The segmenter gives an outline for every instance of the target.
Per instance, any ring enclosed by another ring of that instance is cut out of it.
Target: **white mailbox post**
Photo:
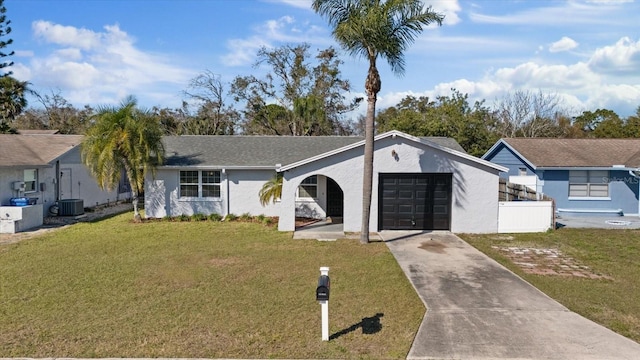
[[[316,300],[320,302],[321,308],[322,336],[322,341],[329,341],[329,310],[328,306],[330,287],[330,280],[328,275],[329,271],[329,267],[320,267],[320,276],[318,281],[318,285],[316,289]]]

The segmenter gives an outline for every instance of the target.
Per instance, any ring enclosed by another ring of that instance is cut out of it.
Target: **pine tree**
[[[10,56],[14,55],[14,51],[7,53],[2,50],[12,44],[14,40],[10,39],[5,39],[11,32],[11,26],[10,28],[11,21],[7,20],[6,13],[6,8],[4,5],[4,0],[0,0],[0,59]],[[2,61],[0,64],[0,69],[6,68],[12,66],[13,62]],[[4,77],[12,75],[12,71],[4,70],[4,73],[0,77]]]

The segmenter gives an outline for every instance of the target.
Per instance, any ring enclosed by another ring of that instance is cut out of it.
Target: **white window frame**
[[[568,196],[570,200],[610,200],[609,177],[609,170],[569,170]]]
[[[25,184],[25,193],[34,193],[38,191],[38,170],[36,169],[25,169],[23,172],[23,180]]]
[[[221,184],[222,182],[220,170],[180,170],[178,174],[178,179],[179,199],[221,199]],[[183,186],[197,186],[197,196],[187,196],[183,195]],[[190,182],[183,182],[183,174],[188,172],[193,173],[197,173],[197,182],[192,181]]]
[[[311,175],[303,180],[297,189],[296,196],[299,199],[314,199],[314,200],[318,198],[318,175]],[[305,196],[308,195],[312,195],[308,193],[310,189],[315,189],[315,196]]]

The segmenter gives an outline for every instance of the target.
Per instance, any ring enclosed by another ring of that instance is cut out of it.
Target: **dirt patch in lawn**
[[[612,278],[606,275],[596,273],[589,267],[579,263],[574,259],[564,254],[559,249],[543,248],[511,247],[507,247],[491,246],[495,249],[498,250],[518,266],[526,273],[537,275],[574,277],[593,279],[605,279],[612,280]]]

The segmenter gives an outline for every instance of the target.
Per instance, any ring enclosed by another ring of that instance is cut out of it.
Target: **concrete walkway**
[[[610,359],[640,359],[640,345],[570,311],[456,236],[446,232],[425,233],[385,231],[379,234],[388,246],[428,309],[408,356],[409,359],[573,359],[595,360]]]

